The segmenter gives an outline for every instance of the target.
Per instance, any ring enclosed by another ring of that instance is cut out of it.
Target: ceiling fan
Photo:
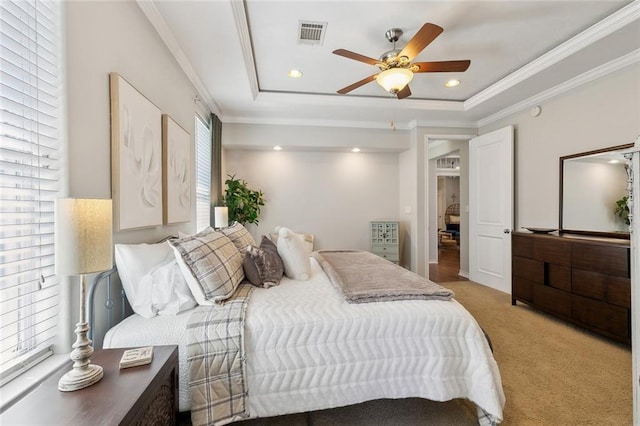
[[[431,23],[425,23],[415,35],[402,50],[396,49],[395,44],[404,32],[398,28],[392,28],[385,32],[385,36],[389,42],[393,42],[393,49],[382,54],[379,59],[372,58],[343,49],[337,49],[332,53],[341,56],[376,66],[382,71],[336,91],[340,94],[346,94],[355,89],[374,80],[388,92],[397,96],[398,100],[412,95],[408,84],[413,77],[413,73],[442,72],[465,72],[470,64],[470,60],[465,60],[430,62],[411,62],[416,56],[443,32],[443,28]]]

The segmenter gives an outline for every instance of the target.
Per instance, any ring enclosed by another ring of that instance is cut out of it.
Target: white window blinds
[[[196,159],[196,228],[198,232],[210,225],[211,184],[211,139],[212,135],[210,126],[197,116],[196,119],[195,127]]]
[[[55,335],[57,322],[58,284],[54,271],[54,200],[57,196],[60,167],[59,154],[61,111],[61,52],[60,2],[29,0],[14,1],[2,0],[0,4],[0,44],[1,48],[0,87],[0,335],[0,378],[4,383],[49,348]]]

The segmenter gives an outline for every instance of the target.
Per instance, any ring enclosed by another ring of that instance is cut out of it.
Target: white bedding
[[[284,278],[279,286],[268,289],[256,289],[249,303],[245,324],[249,409],[252,417],[263,417],[342,406],[380,398],[420,397],[443,402],[455,398],[467,398],[498,419],[502,419],[504,398],[499,371],[482,331],[469,313],[457,301],[424,301],[420,300],[355,304],[348,304],[335,290],[314,258],[312,262],[312,278],[307,281],[295,281]],[[147,319],[134,315],[110,330],[105,338],[104,347],[114,347],[171,344],[180,344],[180,411],[188,410],[191,405],[187,383],[188,375],[184,352],[185,330],[189,312],[174,316],[163,316]]]

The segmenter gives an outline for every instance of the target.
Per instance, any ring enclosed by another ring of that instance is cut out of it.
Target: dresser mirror
[[[629,238],[629,228],[624,219],[615,213],[618,201],[627,195],[627,172],[628,162],[621,153],[625,149],[632,148],[634,144],[626,144],[587,152],[560,157],[560,171],[559,228],[560,232],[601,236],[619,238]]]

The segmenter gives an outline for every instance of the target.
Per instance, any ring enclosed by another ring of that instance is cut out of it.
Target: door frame
[[[632,217],[630,243],[631,269],[631,293],[632,297],[631,304],[632,338],[632,366],[633,398],[633,416],[634,424],[640,424],[640,313],[637,311],[640,306],[640,261],[637,260],[640,253],[640,135],[635,140],[634,148],[631,149],[634,153],[631,161],[632,165],[629,185],[632,192]]]
[[[418,218],[426,234],[426,238],[419,238],[419,244],[424,245],[426,272],[425,277],[429,277],[428,264],[437,262],[438,257],[437,242],[437,178],[435,164],[435,160],[429,160],[429,144],[440,139],[455,142],[467,142],[478,134],[443,134],[435,133],[424,135],[423,144],[424,157],[423,162],[425,170],[424,177],[424,191],[423,195],[425,216]],[[466,153],[460,152],[460,181],[461,229],[468,229],[466,206],[468,206],[468,149]],[[467,260],[466,265],[468,270],[468,237],[461,231],[460,246],[460,268],[459,275],[468,277],[468,271],[463,269],[463,260]],[[465,191],[461,190],[464,185]],[[451,152],[456,151],[452,148]]]

